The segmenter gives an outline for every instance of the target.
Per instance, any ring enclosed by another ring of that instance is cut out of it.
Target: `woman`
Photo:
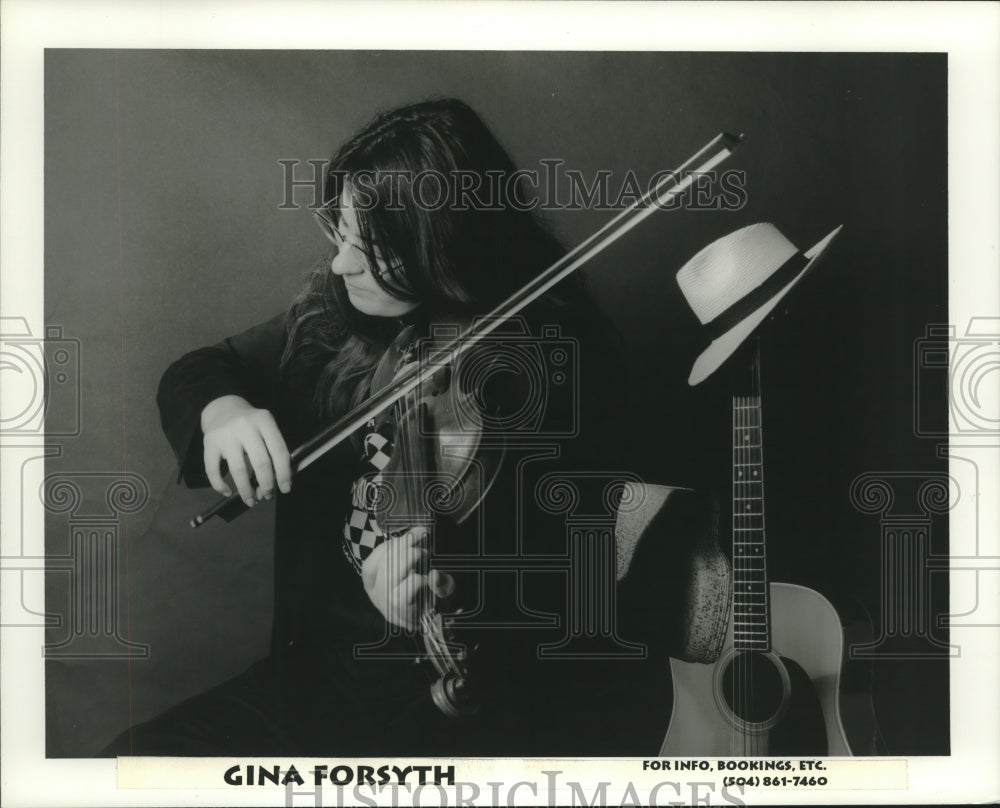
[[[325,204],[316,217],[336,249],[329,264],[317,269],[287,313],[218,345],[188,354],[165,372],[158,397],[164,427],[188,485],[209,484],[222,495],[236,490],[247,505],[276,496],[276,600],[272,654],[242,675],[125,734],[108,750],[117,754],[564,755],[605,750],[585,744],[579,726],[595,727],[580,699],[591,699],[606,669],[598,663],[587,676],[564,666],[539,665],[534,650],[546,638],[531,630],[482,633],[474,718],[449,719],[432,703],[426,670],[399,660],[414,656],[412,635],[429,595],[477,604],[483,616],[514,611],[523,580],[515,574],[488,586],[482,578],[427,569],[431,542],[544,552],[559,552],[565,529],[530,512],[519,522],[506,517],[522,480],[508,461],[489,492],[497,502],[487,521],[472,519],[481,535],[438,519],[434,536],[416,524],[395,532],[383,528],[372,503],[379,473],[395,448],[392,420],[372,424],[293,479],[288,450],[368,397],[378,361],[404,327],[426,335],[429,324],[463,322],[490,309],[558,258],[562,250],[525,206],[513,163],[478,116],[460,100],[435,100],[383,113],[333,155],[326,181]],[[544,413],[520,437],[543,436],[560,469],[592,468],[607,462],[593,440],[556,438],[579,431],[606,422],[599,395],[610,391],[599,370],[608,339],[579,280],[570,279],[531,308],[530,323],[554,324],[578,341],[587,387],[544,390]],[[528,394],[516,374],[494,374],[491,383],[473,391],[493,416],[516,412]],[[563,595],[542,587],[534,611],[566,610]],[[470,178],[484,180],[475,199],[459,192]]]

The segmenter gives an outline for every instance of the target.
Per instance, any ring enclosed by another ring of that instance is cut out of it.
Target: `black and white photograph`
[[[72,804],[797,804],[989,801],[1000,797],[995,769],[998,569],[996,485],[1000,427],[1000,291],[997,287],[997,121],[979,99],[997,99],[997,5],[971,4],[946,26],[935,3],[871,10],[834,4],[583,4],[575,19],[566,4],[263,4],[240,15],[228,4],[134,5],[135,17],[91,3],[55,22],[17,1],[4,5],[3,518],[3,782],[13,805]],[[713,12],[742,20],[752,7],[801,36],[732,29],[712,41]],[[912,25],[897,41],[844,33],[899,22]],[[32,81],[14,86],[10,64],[29,65]],[[558,10],[578,39],[558,38]],[[31,47],[9,36],[34,24]]]

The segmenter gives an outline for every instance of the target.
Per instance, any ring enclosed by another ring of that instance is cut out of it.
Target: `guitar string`
[[[737,715],[742,718],[746,715],[745,708],[745,669],[742,664],[742,642],[736,642],[735,671],[735,691],[737,695]],[[738,438],[742,417],[742,398],[736,397],[737,407],[734,413],[735,431],[733,438],[736,456],[741,470],[739,474],[744,474],[742,463],[744,459]],[[734,748],[741,756],[746,756],[746,734],[737,727],[734,742]],[[740,512],[739,505],[734,498],[735,523],[742,528],[744,524]],[[737,567],[739,571],[739,583],[744,586],[742,566],[737,552]],[[736,534],[741,537],[742,531]]]
[[[742,651],[739,657],[739,672],[741,679],[741,694],[742,698],[741,713],[744,723],[741,735],[742,747],[742,755],[747,756],[751,750],[751,734],[748,730],[751,713],[752,691],[753,684],[751,680],[750,651],[747,635],[741,631],[741,641]],[[748,479],[747,474],[750,470],[748,454],[745,441],[740,441],[740,436],[744,435],[748,422],[746,397],[740,397],[740,407],[738,417],[738,434],[734,436],[739,447],[742,473],[744,479]],[[744,601],[742,629],[745,629],[749,614],[747,610],[752,607],[747,605],[752,599],[752,586],[747,571],[745,556],[746,545],[741,543],[740,567],[741,579],[747,594]],[[742,543],[749,537],[750,520],[745,516],[744,510],[741,506],[738,510],[742,530],[740,534]],[[740,506],[745,504],[742,499],[742,489]]]
[[[756,697],[754,655],[757,651],[754,635],[751,634],[746,655],[747,694],[749,715],[756,719],[755,703]],[[756,376],[756,361],[751,367],[751,395],[746,398],[746,408],[744,412],[744,419],[747,439],[744,444],[744,451],[745,461],[753,479],[753,473],[756,469],[753,465],[752,451],[749,447],[750,427],[752,423],[753,394],[755,390]],[[746,736],[747,755],[751,755],[758,751],[756,747],[757,732],[751,731]],[[752,594],[756,594],[756,581],[745,560],[745,576],[748,581],[748,589]],[[757,534],[752,530],[753,522],[747,510],[746,525],[751,541],[756,542]],[[755,612],[751,611],[750,630],[754,629],[753,618]],[[752,545],[743,549],[749,549],[757,545]],[[756,603],[756,598],[751,599]]]
[[[755,346],[755,354],[751,369],[751,397],[733,397],[733,450],[734,462],[733,491],[734,565],[746,593],[739,611],[740,637],[736,637],[736,626],[734,622],[734,697],[739,728],[734,725],[732,749],[736,750],[738,740],[744,756],[764,746],[757,744],[757,734],[748,730],[750,717],[756,716],[755,700],[757,693],[753,657],[759,640],[764,640],[765,652],[769,647],[769,619],[766,557],[760,552],[760,570],[755,562],[757,548],[763,545],[764,523],[760,348],[758,339]],[[761,608],[755,614],[756,584],[760,584]],[[760,502],[759,513],[753,510],[752,501]],[[754,497],[755,485],[759,487],[759,497]],[[763,629],[763,637],[757,637],[758,629]],[[756,572],[761,572],[761,581],[756,580]],[[749,470],[752,476],[747,476],[743,469]],[[753,521],[759,517],[759,522],[756,526]],[[753,455],[756,447],[760,454]]]
[[[770,650],[770,632],[768,628],[770,605],[769,589],[767,581],[767,561],[764,542],[764,441],[763,414],[761,396],[760,337],[755,340],[754,353],[753,393],[752,408],[749,412],[751,420],[756,428],[756,440],[752,442],[758,446],[754,466],[760,485],[760,517],[756,520],[760,528],[759,545],[755,544],[755,548],[760,547],[761,565],[760,585],[762,593],[760,614],[756,615],[756,621],[764,630],[765,650]],[[747,449],[753,456],[753,449]],[[762,740],[768,736],[762,735]]]
[[[739,470],[738,442],[735,437],[738,433],[739,403],[738,397],[734,396],[732,400],[732,428],[733,468],[732,521],[731,525],[733,534],[732,538],[734,575],[733,584],[733,605],[732,614],[733,650],[732,665],[738,665],[738,647],[736,631],[736,620],[738,613],[736,597],[738,593],[739,580],[738,569],[738,552],[736,542],[738,534],[737,528],[738,512],[737,497],[738,493],[737,482]],[[734,707],[737,720],[740,714],[738,666],[733,670],[734,676]],[[738,731],[735,722],[730,730],[730,752],[735,754]]]
[[[756,634],[757,621],[759,617],[759,609],[754,609],[751,625],[754,632],[749,660],[750,682],[750,695],[752,715],[757,716],[756,707],[757,691],[755,678],[757,667],[754,663],[754,655],[759,652]],[[746,412],[746,418],[748,426],[747,434],[751,437],[751,430],[754,424],[754,415],[755,399],[752,395],[748,401],[748,408]],[[750,446],[751,442],[748,437],[746,452],[748,461],[751,465],[752,471],[758,471],[753,450]],[[751,754],[759,752],[757,733],[752,733],[749,740]],[[748,576],[751,581],[752,591],[757,592],[757,577],[748,565]],[[757,524],[757,520],[753,519],[748,511],[747,521],[749,526],[753,527]],[[752,386],[752,391],[756,393],[756,365],[755,363]],[[755,529],[751,534],[756,548],[759,536]]]
[[[746,652],[744,639],[741,635],[741,655],[737,655],[740,692],[740,713],[745,723],[747,715],[749,691],[748,670],[746,664]],[[743,730],[740,734],[739,738],[742,748],[740,753],[745,757],[748,753],[748,734],[744,723]],[[744,427],[745,413],[743,409],[743,400],[741,396],[741,403],[737,418],[738,430]],[[740,456],[741,469],[745,469],[746,455],[738,439],[739,432],[735,436]],[[746,579],[744,565],[740,560],[740,582],[746,586]],[[737,507],[738,518],[743,529],[748,526],[741,510]],[[741,531],[740,536],[744,536],[744,531]],[[744,477],[747,471],[743,471]]]
[[[746,666],[742,655],[745,651],[742,635],[741,635],[736,658],[736,683],[738,695],[737,703],[741,720],[745,722],[747,704],[747,695]],[[736,432],[733,436],[733,444],[736,448],[737,455],[740,465],[740,475],[746,475],[743,464],[746,459],[739,440],[740,430],[743,426],[743,397],[737,397]],[[739,744],[739,752],[744,758],[747,753],[747,742],[746,727],[744,723],[738,731],[736,740]],[[741,529],[739,536],[743,535],[742,529],[747,525],[738,504],[734,507],[736,511],[736,520]],[[746,584],[742,561],[737,560],[738,567],[740,572],[740,583],[744,588]]]
[[[734,672],[734,690],[736,694],[737,711],[740,721],[745,721],[746,711],[746,672],[741,655],[743,651],[742,637],[734,641],[735,654],[734,661],[736,668]],[[742,397],[737,396],[735,400],[733,446],[739,470],[735,476],[739,479],[745,474],[743,463],[744,457],[739,438],[743,418]],[[742,756],[746,756],[746,738],[745,727],[738,724],[735,729],[734,750]],[[742,518],[738,496],[738,487],[734,499],[734,524],[740,528],[734,537],[734,547],[736,549],[735,538],[743,535],[742,530],[745,524]],[[738,580],[741,590],[745,587],[743,568],[739,551],[734,551],[736,558],[735,564],[738,571]],[[744,609],[740,608],[741,618]],[[741,545],[738,550],[742,550]]]

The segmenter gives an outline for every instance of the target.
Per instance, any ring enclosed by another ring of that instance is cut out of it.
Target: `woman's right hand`
[[[288,449],[272,414],[267,410],[256,408],[245,399],[235,395],[227,395],[211,401],[201,412],[201,425],[204,435],[204,457],[206,474],[213,489],[227,497],[233,493],[222,477],[222,462],[225,461],[237,489],[244,502],[251,507],[260,499],[271,498],[276,483],[283,494],[291,490],[291,464]],[[255,492],[251,478],[256,477],[257,487]]]

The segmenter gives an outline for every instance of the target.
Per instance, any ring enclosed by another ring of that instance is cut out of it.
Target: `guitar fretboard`
[[[770,649],[769,614],[769,593],[766,566],[766,552],[764,522],[764,490],[762,448],[761,409],[759,397],[733,397],[733,629],[735,650],[766,651]]]

